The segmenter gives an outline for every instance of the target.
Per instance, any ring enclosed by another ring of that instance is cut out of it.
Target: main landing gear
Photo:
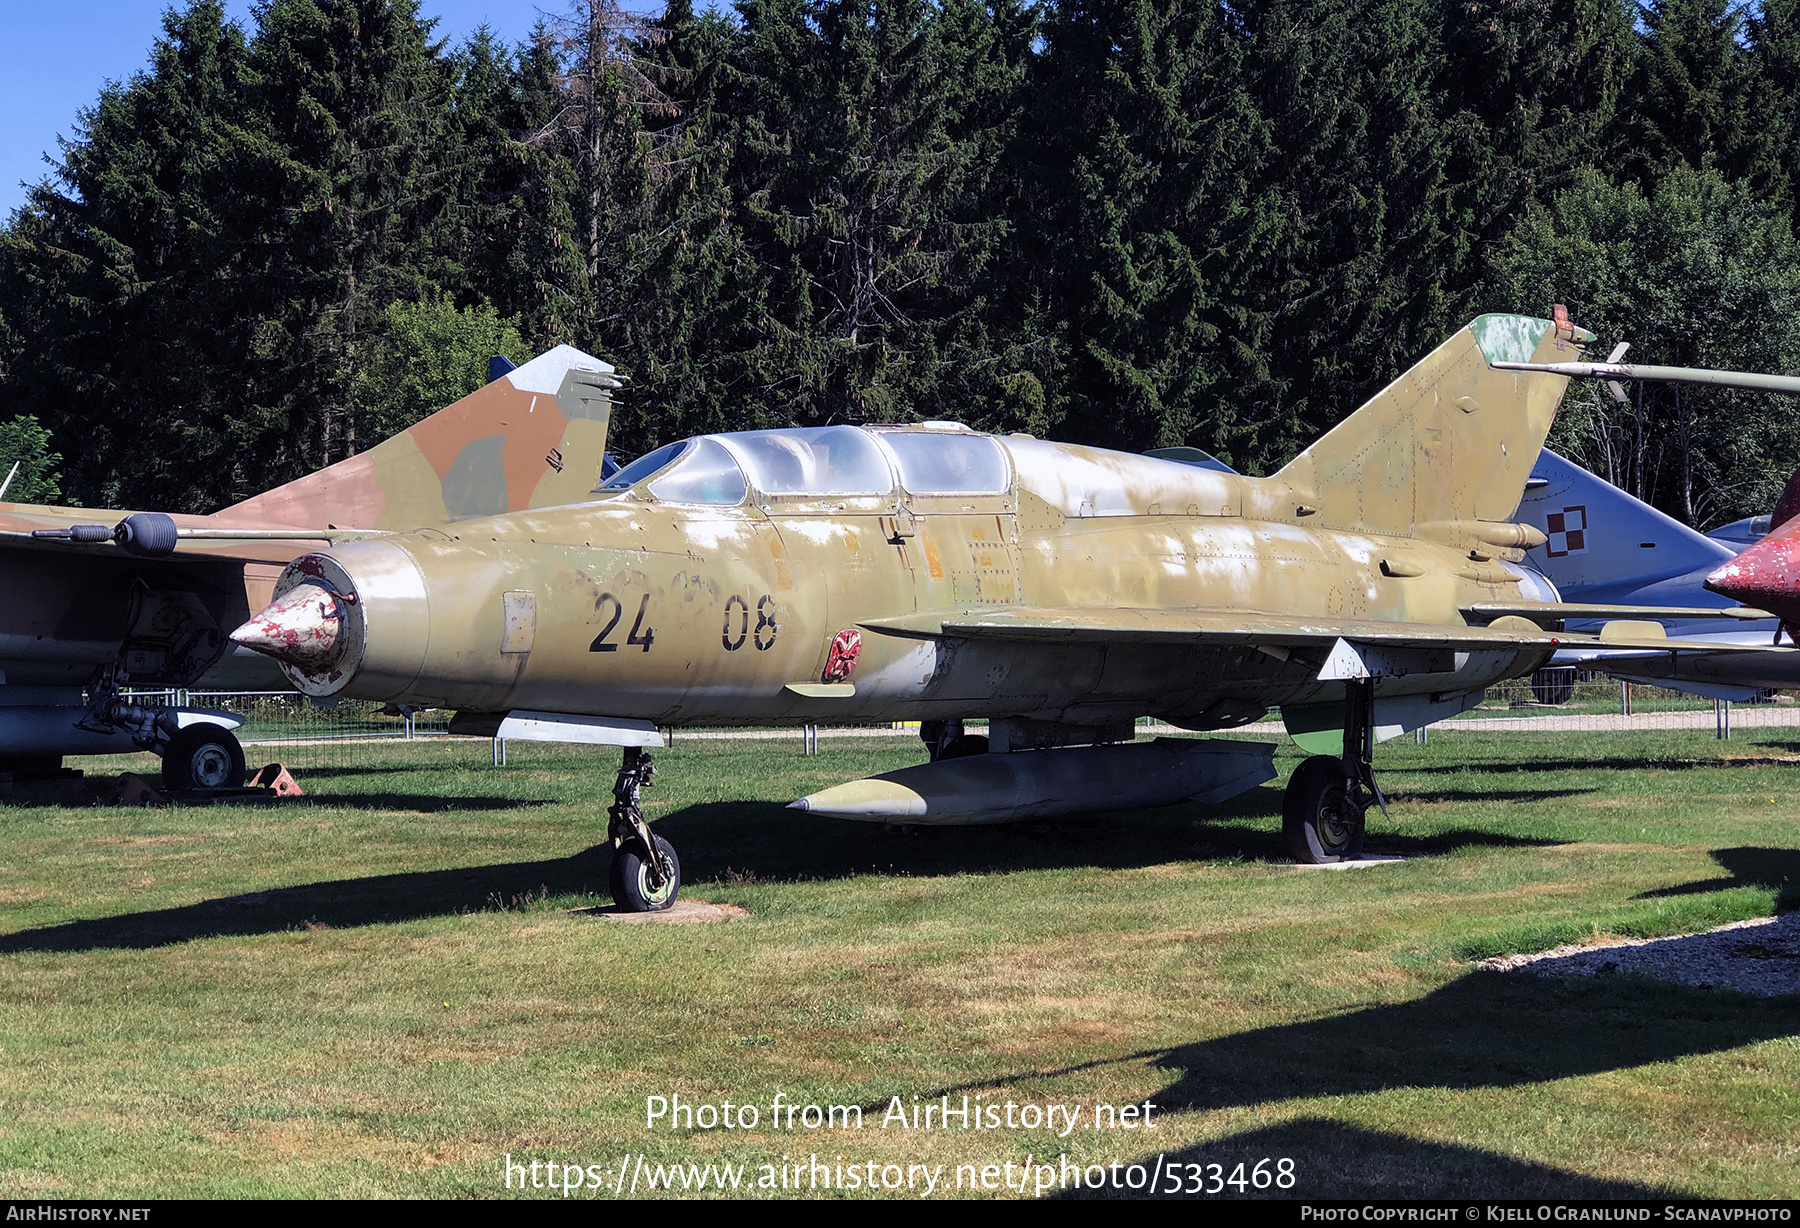
[[[137,746],[161,756],[164,787],[174,790],[233,790],[245,785],[246,761],[240,741],[228,726],[215,721],[197,719],[200,712],[175,707],[145,708],[129,701],[121,691],[121,675],[109,664],[87,683],[90,693],[89,705],[77,722],[77,728],[100,733],[123,732]]]
[[[180,727],[169,739],[162,753],[162,773],[165,786],[174,789],[235,789],[244,786],[246,774],[245,754],[237,737],[222,725],[210,722],[200,722]]]
[[[1366,809],[1372,800],[1386,813],[1385,801],[1373,777],[1373,682],[1367,678],[1346,681],[1344,741],[1343,758],[1320,755],[1306,759],[1292,775],[1284,795],[1283,836],[1290,852],[1300,864],[1329,864],[1360,859],[1364,838]]]
[[[640,789],[651,784],[656,771],[651,756],[638,747],[626,747],[613,790],[614,802],[609,808],[608,838],[615,849],[609,884],[616,906],[628,912],[662,911],[674,904],[680,885],[680,866],[674,850],[664,838],[652,834],[638,804]]]

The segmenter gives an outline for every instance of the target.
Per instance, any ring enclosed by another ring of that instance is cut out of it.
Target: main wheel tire
[[[230,729],[211,721],[186,725],[175,733],[163,753],[163,780],[166,787],[173,789],[209,788],[214,789],[241,788],[245,783],[246,767],[242,746]]]
[[[984,735],[975,734],[961,736],[951,740],[938,755],[939,761],[985,754],[989,752],[989,738]]]
[[[1531,680],[1531,688],[1536,702],[1547,705],[1562,705],[1570,701],[1575,683],[1576,670],[1572,667],[1544,667],[1533,673]]]
[[[661,889],[653,888],[650,881],[650,867],[640,845],[633,839],[615,853],[610,874],[610,890],[618,908],[633,912],[661,911],[670,908],[675,901],[680,887],[680,868],[678,859],[671,845],[661,837],[652,834],[658,856],[669,873]]]
[[[1289,851],[1300,864],[1329,864],[1360,859],[1365,831],[1363,809],[1355,804],[1350,795],[1342,761],[1332,756],[1315,756],[1304,761],[1291,777],[1284,796],[1283,835]]]

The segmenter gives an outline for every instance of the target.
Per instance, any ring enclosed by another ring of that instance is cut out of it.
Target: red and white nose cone
[[[231,633],[232,641],[291,665],[313,672],[329,668],[340,654],[344,619],[339,595],[319,583],[302,583],[291,589]]]
[[[1768,611],[1787,621],[1800,619],[1800,532],[1791,531],[1764,538],[1734,559],[1723,564],[1707,577],[1704,587],[1749,606]]]

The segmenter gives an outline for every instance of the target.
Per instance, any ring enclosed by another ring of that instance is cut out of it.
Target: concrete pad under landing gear
[[[1304,870],[1341,871],[1404,862],[1406,858],[1395,855],[1368,854],[1357,860],[1323,864],[1296,864],[1293,868]]]
[[[633,923],[693,924],[747,918],[750,914],[741,906],[679,899],[666,910],[642,912],[625,911],[616,906],[574,910],[578,913],[608,921]]]

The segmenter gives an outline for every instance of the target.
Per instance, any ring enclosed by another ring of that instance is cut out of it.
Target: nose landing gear
[[[680,887],[680,865],[672,846],[660,836],[653,835],[643,817],[639,802],[640,789],[651,784],[656,770],[652,758],[639,747],[626,747],[613,790],[614,802],[609,808],[608,838],[615,849],[609,886],[616,905],[629,912],[664,911],[674,903]]]

